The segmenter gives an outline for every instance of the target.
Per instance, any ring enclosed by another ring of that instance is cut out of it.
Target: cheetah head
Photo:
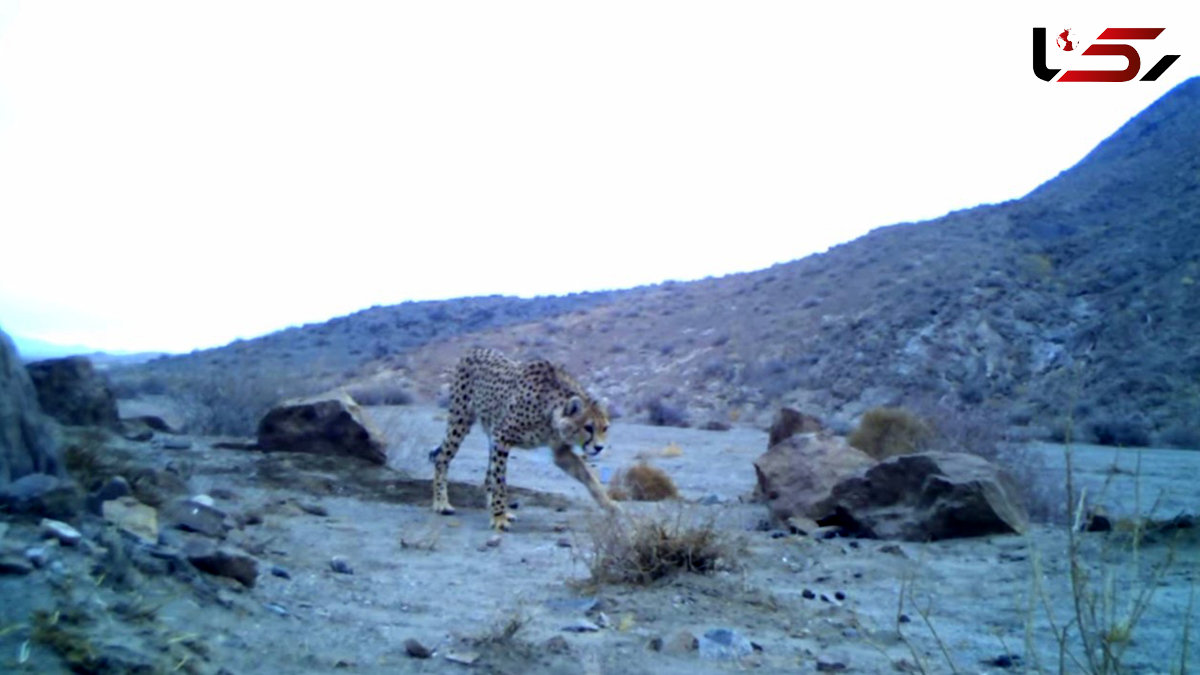
[[[609,421],[607,413],[601,405],[593,401],[577,396],[573,396],[554,412],[554,426],[563,442],[573,446],[578,445],[587,456],[597,456],[605,446]]]

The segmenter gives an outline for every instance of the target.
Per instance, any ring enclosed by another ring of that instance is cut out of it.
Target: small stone
[[[898,556],[906,558],[908,557],[900,546],[896,544],[887,544],[879,548],[879,552]]]
[[[485,546],[489,548],[494,548],[499,547],[502,541],[502,537],[498,534],[489,537],[485,543]]]
[[[226,522],[226,513],[210,505],[204,503],[206,500],[194,497],[176,503],[164,509],[162,515],[164,520],[177,528],[185,531],[194,532],[215,538],[223,538],[230,527]]]
[[[808,535],[820,529],[820,526],[813,520],[804,516],[794,515],[787,518],[786,521],[788,528],[793,534],[804,535]]]
[[[814,599],[818,596],[811,590],[806,588],[802,592],[802,598],[810,600]]]
[[[444,654],[444,658],[451,662],[469,666],[474,664],[479,660],[480,656],[477,652],[455,652],[451,651]]]
[[[589,632],[596,632],[602,629],[600,626],[592,622],[585,619],[581,619],[562,627],[561,630],[568,632],[582,633]]]
[[[837,536],[842,532],[842,527],[835,525],[819,527],[808,534],[813,539],[825,540],[823,539],[831,539]]]
[[[264,607],[270,611],[280,616],[286,617],[290,615],[290,613],[287,609],[280,605],[273,603],[264,603]]]
[[[287,569],[277,565],[271,566],[270,572],[273,576],[285,579],[291,579],[291,576]]]
[[[519,510],[520,506],[520,501],[514,500],[509,503],[509,510],[516,511],[514,510]]]
[[[565,537],[557,539],[556,546],[562,548],[572,548],[573,545],[570,539]]]
[[[1002,654],[992,659],[984,661],[985,665],[1006,669],[1020,666],[1022,662],[1022,657],[1018,654]]]
[[[566,639],[560,635],[556,635],[547,640],[544,647],[547,652],[554,654],[565,654],[570,652],[570,646]]]
[[[186,439],[179,439],[169,438],[162,441],[161,448],[169,450],[186,450],[191,449],[192,445],[191,441]]]
[[[567,532],[569,528],[566,524],[558,523],[553,526],[552,530],[557,533]]]
[[[898,623],[907,623],[911,622],[911,618],[906,614],[901,613],[898,617]]]
[[[205,494],[193,495],[188,500],[190,502],[214,509],[216,506],[215,500],[209,495]]]
[[[158,525],[157,512],[153,507],[143,504],[131,496],[124,496],[101,502],[101,514],[105,521],[112,523],[122,530],[134,535],[146,542],[152,544],[158,541],[159,529]]]
[[[679,654],[695,651],[698,647],[698,639],[690,632],[685,630],[678,633],[671,638],[664,646],[664,651],[668,653]]]
[[[745,637],[732,629],[721,628],[706,631],[698,642],[698,651],[702,658],[714,660],[738,660],[752,653],[753,649],[751,642]]]
[[[662,652],[664,645],[664,639],[660,636],[656,636],[651,638],[647,644],[647,649],[657,652]]]
[[[716,494],[709,494],[699,500],[698,504],[708,506],[720,504],[722,500],[720,496]]]
[[[35,568],[42,568],[48,563],[48,552],[45,547],[40,546],[28,548],[24,553],[25,557]]]
[[[825,593],[820,593],[820,599],[825,602],[832,604],[836,606],[841,606],[842,603],[837,599],[835,597]]]
[[[847,670],[847,664],[840,660],[828,660],[819,658],[817,663],[816,670],[819,672],[843,672]]]
[[[32,564],[27,560],[13,555],[0,555],[0,575],[24,575],[33,572],[34,568]]]
[[[321,517],[327,517],[329,514],[328,510],[322,505],[314,503],[306,503],[302,502],[297,505],[302,511],[308,514]]]
[[[404,643],[406,653],[411,657],[421,659],[428,659],[433,655],[433,651],[414,638],[407,638]]]
[[[351,575],[355,573],[354,572],[351,566],[345,558],[341,556],[334,556],[330,561],[331,568],[335,573]]]
[[[43,536],[56,538],[62,545],[72,546],[79,543],[82,538],[82,534],[77,530],[71,526],[63,522],[47,518],[43,518],[40,524]]]
[[[835,599],[840,600],[838,601],[843,601],[846,599],[846,595],[841,591],[837,591],[834,595]]]
[[[257,579],[257,562],[253,557],[230,549],[220,548],[205,540],[196,539],[188,542],[184,549],[184,555],[192,565],[204,572],[217,576],[229,577],[238,581],[244,586],[253,588]]]

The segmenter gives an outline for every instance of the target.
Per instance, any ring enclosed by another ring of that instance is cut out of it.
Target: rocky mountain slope
[[[189,381],[238,372],[238,388],[250,380],[272,383],[271,395],[354,382],[405,387],[419,398],[436,399],[454,361],[467,347],[487,344],[522,358],[542,356],[563,362],[623,414],[669,423],[759,422],[781,404],[794,405],[845,428],[870,406],[900,404],[950,411],[981,411],[1034,437],[1073,436],[1105,444],[1200,446],[1200,345],[1193,338],[1200,308],[1200,78],[1177,87],[1098,146],[1078,164],[1019,200],[956,212],[932,221],[889,226],[817,255],[748,274],[567,298],[479,298],[382,308],[127,370],[120,378],[135,392],[157,377],[160,390],[185,387]]]

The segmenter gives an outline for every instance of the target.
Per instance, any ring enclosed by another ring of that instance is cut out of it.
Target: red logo
[[[1141,58],[1136,48],[1129,44],[1109,41],[1147,41],[1156,39],[1165,29],[1161,28],[1107,28],[1094,40],[1096,41],[1081,52],[1081,56],[1121,56],[1127,61],[1124,70],[1068,70],[1058,77],[1057,82],[1127,82],[1133,80],[1141,70]],[[1060,70],[1048,68],[1046,64],[1047,40],[1045,27],[1034,27],[1033,32],[1033,69],[1036,76],[1047,82],[1054,81]],[[1139,81],[1155,81],[1178,59],[1180,55],[1166,55],[1161,58],[1141,77]],[[1082,45],[1076,34],[1069,28],[1057,33],[1056,44],[1063,52],[1077,51]]]

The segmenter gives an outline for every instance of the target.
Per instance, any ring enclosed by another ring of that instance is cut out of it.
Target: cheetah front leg
[[[448,424],[447,432],[442,444],[429,455],[435,466],[432,484],[433,488],[433,498],[432,509],[436,512],[443,515],[452,515],[455,511],[448,498],[448,467],[459,449],[463,440],[474,421],[468,415],[452,413]]]
[[[554,448],[554,461],[558,467],[584,485],[597,503],[604,508],[611,512],[617,512],[621,509],[608,495],[593,473],[583,460],[570,447],[565,445]]]
[[[508,510],[506,475],[506,468],[509,451],[509,447],[501,443],[492,443],[486,481],[488,501],[491,517],[490,524],[493,529],[500,531],[508,531],[511,526],[511,516]]]

